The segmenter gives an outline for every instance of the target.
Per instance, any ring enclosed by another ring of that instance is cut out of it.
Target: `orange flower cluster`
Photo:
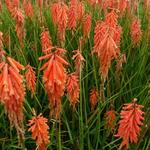
[[[22,46],[23,46],[24,30],[24,17],[23,13],[21,9],[19,9],[19,2],[20,2],[19,0],[15,0],[11,1],[12,0],[6,0],[6,4],[9,11],[14,20],[15,20],[16,24],[16,30],[17,36],[21,45]]]
[[[138,135],[139,135],[141,129],[140,128],[141,124],[142,126],[142,122],[144,119],[143,114],[145,113],[140,109],[144,107],[141,105],[136,104],[135,100],[133,103],[125,104],[120,114],[121,115],[121,119],[119,123],[119,127],[118,132],[116,136],[117,137],[122,138],[123,141],[122,142],[119,148],[120,150],[124,148],[122,147],[126,146],[127,149],[129,146],[129,142],[133,143],[137,143],[138,139]]]
[[[107,129],[111,130],[112,132],[115,128],[115,124],[116,118],[115,110],[113,109],[109,110],[109,111],[105,113],[105,117]]]
[[[18,8],[15,8],[12,15],[13,15],[14,20],[15,18],[16,24],[16,30],[17,36],[19,40],[21,45],[23,46],[24,31],[24,18],[22,10]]]
[[[51,51],[52,45],[51,38],[48,31],[43,31],[41,34],[41,40],[42,50],[45,54],[45,51],[47,53]]]
[[[140,23],[140,20],[138,18],[134,18],[132,21],[131,26],[131,37],[133,45],[134,46],[140,42],[142,34]]]
[[[57,34],[58,40],[63,41],[65,40],[65,30],[67,26],[68,17],[67,15],[68,7],[65,3],[61,2],[57,2],[59,3],[53,3],[51,7],[51,11],[53,22],[57,27],[58,31]]]
[[[66,50],[59,48],[52,48],[53,52],[50,53],[45,55],[45,56],[40,57],[39,60],[48,60],[41,68],[41,70],[44,70],[43,80],[45,87],[46,91],[48,94],[50,105],[50,115],[55,118],[57,119],[60,117],[61,107],[61,97],[63,96],[64,92],[65,85],[66,81],[66,72],[64,66],[69,64],[62,58],[62,56],[66,51]]]
[[[37,149],[40,150],[46,150],[46,147],[49,142],[50,142],[49,139],[49,131],[48,133],[49,126],[47,125],[48,119],[44,118],[40,113],[40,115],[33,117],[30,121],[29,119],[29,124],[27,124],[31,127],[27,130],[31,132],[32,132],[32,137],[35,141],[36,140]]]
[[[67,91],[70,103],[73,107],[74,110],[77,103],[78,103],[79,95],[79,82],[78,84],[79,80],[78,82],[78,76],[74,73],[72,73],[68,75],[67,78],[67,84],[66,82]]]
[[[72,28],[74,31],[77,26],[77,21],[80,21],[82,18],[84,14],[84,4],[83,6],[82,2],[80,2],[77,0],[71,0],[70,3],[69,9],[68,12],[68,27],[71,31]]]
[[[79,23],[82,19],[84,15],[85,11],[85,9],[83,3],[79,1],[77,5],[77,20]]]
[[[74,50],[73,53],[74,53],[73,58],[75,65],[76,70],[76,74],[79,75],[82,69],[83,61],[85,60],[80,51],[79,52],[79,48],[78,50]]]
[[[14,7],[13,3],[14,5],[13,1],[9,0],[5,0],[6,5],[9,12],[12,13]]]
[[[31,91],[32,95],[32,97],[35,92],[36,88],[36,78],[34,68],[28,64],[26,67],[25,77],[26,81],[27,88]]]
[[[101,77],[105,80],[107,76],[109,68],[110,68],[111,62],[115,57],[116,60],[120,53],[119,45],[120,43],[121,30],[122,31],[120,26],[118,25],[117,20],[118,17],[114,10],[112,11],[106,15],[106,17],[105,21],[101,22],[97,22],[97,24],[95,28],[94,43],[94,48],[93,52],[97,54],[99,59],[100,65],[100,69]]]
[[[77,24],[76,20],[77,22],[77,5],[78,1],[76,0],[71,0],[70,2],[70,6],[68,12],[68,28],[71,29],[75,29]]]
[[[90,100],[91,110],[93,111],[95,108],[98,102],[98,97],[99,95],[97,90],[95,89],[97,88],[93,88],[92,90],[91,88],[90,96]]]
[[[19,71],[24,69],[24,67],[19,63],[13,59],[9,57],[6,57],[6,59],[4,55],[2,56],[5,61],[2,61],[0,64],[0,103],[1,101],[5,108],[5,109],[8,114],[8,117],[12,126],[14,125],[17,131],[19,139],[22,144],[24,136],[23,119],[23,103],[25,95],[25,90],[23,82],[23,77],[19,72]]]
[[[26,14],[27,17],[32,18],[33,16],[33,9],[32,5],[31,0],[23,0],[23,4],[24,10]]]
[[[83,20],[83,35],[84,37],[88,37],[89,39],[89,36],[91,29],[92,18],[91,15],[86,15]]]

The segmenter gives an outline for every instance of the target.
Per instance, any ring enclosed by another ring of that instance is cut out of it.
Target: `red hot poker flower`
[[[57,27],[58,31],[57,34],[58,40],[63,41],[65,40],[65,30],[67,26],[68,18],[67,14],[68,10],[68,6],[64,3],[63,2],[60,2],[52,4],[51,9],[51,11],[53,22]]]
[[[22,10],[18,8],[14,8],[13,13],[12,11],[12,16],[14,19],[16,23],[16,30],[17,36],[20,42],[21,46],[23,46],[24,31],[24,16]]]
[[[85,11],[84,4],[82,2],[78,2],[77,9],[77,20],[80,21],[81,21],[82,17],[83,18]]]
[[[39,58],[39,60],[44,60],[44,59],[48,60],[41,68],[41,70],[44,70],[43,80],[45,87],[46,91],[48,94],[50,105],[50,115],[55,118],[58,119],[60,115],[61,109],[61,97],[63,96],[64,92],[65,85],[66,79],[66,72],[64,66],[69,64],[62,58],[62,54],[66,51],[64,49],[58,48],[54,48],[55,51],[49,54],[46,54],[46,55]]]
[[[23,76],[18,72],[23,69],[25,68],[19,63],[13,59],[9,57],[7,57],[6,62],[1,62],[0,65],[0,69],[1,73],[0,74],[0,100],[4,105],[4,107],[7,113],[8,113],[8,117],[12,126],[15,126],[19,138],[19,142],[22,143],[24,138],[24,134],[23,119],[23,103],[25,95],[25,90],[23,82]]]
[[[94,42],[94,48],[93,52],[97,53],[99,59],[100,65],[100,72],[103,79],[105,80],[107,76],[109,68],[110,68],[111,62],[115,57],[115,59],[119,56],[120,52],[120,49],[118,48],[120,43],[120,40],[121,28],[117,23],[117,14],[113,11],[109,13],[108,13],[104,22],[98,22],[95,29]]]
[[[136,104],[136,101],[132,102],[134,103],[125,104],[120,114],[121,116],[121,120],[119,122],[119,127],[118,132],[116,136],[117,137],[122,138],[122,142],[119,148],[121,150],[125,145],[127,149],[129,147],[129,143],[137,143],[138,139],[138,135],[140,134],[140,129],[141,131],[140,127],[143,123],[142,122],[144,119],[143,114],[145,113],[141,110],[144,106]]]
[[[91,15],[86,15],[83,19],[83,36],[85,37],[89,37],[91,29],[92,18]]]
[[[9,12],[12,13],[12,12],[14,8],[13,9],[13,4],[11,0],[5,0],[6,5]]]
[[[93,88],[92,90],[91,88],[90,95],[90,100],[91,110],[93,111],[95,108],[98,102],[98,95],[99,95],[97,90],[95,89],[97,88]]]
[[[46,150],[46,145],[50,142],[49,139],[49,131],[48,133],[49,126],[47,125],[48,119],[44,118],[40,113],[40,115],[33,117],[30,121],[29,119],[29,124],[27,124],[31,127],[27,130],[31,132],[32,132],[32,137],[35,141],[36,140],[37,149],[40,150]]]
[[[28,64],[26,67],[26,70],[25,75],[27,88],[31,91],[33,97],[34,92],[35,94],[36,86],[36,78],[34,68],[32,67]]]
[[[50,36],[48,31],[43,31],[41,34],[41,41],[42,49],[43,53],[49,53],[51,51],[52,47],[51,37]]]
[[[68,28],[71,29],[75,29],[77,24],[77,16],[78,18],[77,11],[78,1],[76,0],[71,0],[70,5],[68,12]]]
[[[76,70],[76,74],[79,75],[82,68],[83,62],[84,60],[85,62],[85,60],[80,51],[79,52],[79,48],[78,50],[74,50],[73,53],[74,53],[73,58],[75,65]]]
[[[67,91],[70,103],[73,107],[74,110],[77,103],[78,103],[79,95],[79,82],[78,84],[79,80],[78,82],[78,76],[74,73],[70,74],[67,76],[67,84],[66,82]]]
[[[110,128],[112,132],[115,128],[115,124],[116,118],[115,110],[113,109],[110,110],[105,113],[105,115],[106,125],[109,130]]]
[[[60,3],[53,3],[51,6],[51,12],[52,18],[54,25],[56,25],[57,26],[59,22],[59,12],[61,7]]]
[[[134,18],[131,25],[131,36],[132,42],[134,46],[140,42],[142,34],[140,23],[140,20],[138,18]]]
[[[68,10],[68,6],[66,4],[62,3],[61,4],[61,5],[58,16],[58,33],[57,34],[58,40],[63,41],[65,40],[65,31],[67,26],[68,18],[67,14]]]
[[[32,4],[30,0],[24,0],[23,3],[24,10],[26,14],[27,17],[32,18],[33,16],[33,9]]]

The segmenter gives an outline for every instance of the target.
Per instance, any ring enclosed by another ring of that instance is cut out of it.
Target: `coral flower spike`
[[[116,113],[114,109],[111,108],[111,110],[107,111],[105,114],[106,125],[107,129],[108,129],[112,132],[115,128],[115,126],[116,114],[114,113]]]
[[[120,114],[121,116],[121,120],[119,122],[119,127],[118,132],[116,136],[117,137],[122,138],[122,142],[119,148],[119,150],[122,150],[124,146],[128,149],[129,147],[129,143],[137,143],[138,141],[138,135],[139,135],[141,130],[140,128],[143,123],[142,123],[144,119],[143,115],[145,113],[141,110],[144,106],[136,104],[137,99],[135,98],[132,103],[125,104]]]
[[[132,22],[131,27],[131,37],[133,45],[134,46],[140,42],[142,34],[141,28],[140,21],[139,19],[135,17]]]
[[[105,80],[108,74],[109,69],[111,65],[112,60],[117,58],[120,54],[120,50],[119,47],[120,43],[121,27],[118,25],[117,20],[118,16],[117,15],[114,11],[112,11],[106,15],[106,17],[105,21],[101,22],[97,22],[97,24],[95,28],[94,43],[94,48],[93,52],[97,54],[99,59],[100,65],[100,73],[103,79]]]
[[[43,56],[38,59],[40,60],[44,60],[44,59],[48,60],[41,68],[41,70],[44,70],[43,80],[45,87],[46,91],[48,94],[50,106],[50,115],[56,119],[57,119],[60,117],[61,107],[61,97],[63,96],[64,92],[66,79],[67,75],[64,66],[69,64],[62,58],[63,53],[64,55],[65,50],[60,48],[53,48],[52,52]]]
[[[93,111],[95,108],[98,102],[98,95],[99,97],[98,92],[96,88],[92,88],[90,92],[90,100],[91,110]]]
[[[69,74],[67,78],[67,83],[66,84],[68,96],[70,103],[73,107],[74,110],[77,103],[78,103],[79,95],[79,85],[78,81],[79,83],[78,79],[78,75],[77,77],[76,73],[71,73],[73,74]]]
[[[27,88],[31,91],[32,95],[32,97],[35,92],[36,88],[36,78],[34,68],[28,64],[26,67],[25,77],[26,79]]]
[[[25,90],[23,82],[23,77],[19,72],[19,71],[24,69],[24,67],[19,63],[13,59],[9,57],[5,57],[3,54],[3,58],[6,60],[0,63],[0,72],[1,70],[0,77],[0,101],[3,104],[8,116],[11,126],[13,126],[16,128],[19,140],[19,144],[22,144],[24,139],[24,135],[23,118],[23,103],[25,95]]]
[[[90,33],[91,29],[91,25],[92,19],[91,15],[86,15],[83,19],[83,35],[84,37],[88,37],[89,38]]]
[[[43,117],[41,113],[40,115],[36,116],[34,116],[30,121],[29,119],[29,124],[27,124],[31,127],[27,130],[31,132],[32,132],[32,137],[35,141],[36,139],[37,150],[46,150],[46,147],[49,142],[50,142],[49,139],[49,131],[48,133],[49,126],[47,125],[48,119]]]

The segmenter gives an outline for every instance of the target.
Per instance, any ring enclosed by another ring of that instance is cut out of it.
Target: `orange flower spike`
[[[134,46],[140,42],[142,34],[141,28],[140,21],[138,18],[134,18],[132,21],[131,28],[131,37],[133,45]]]
[[[75,107],[78,102],[79,96],[79,92],[80,90],[79,89],[78,76],[74,73],[70,74],[67,76],[67,84],[66,82],[67,91],[70,103],[72,106],[74,110],[75,108]]]
[[[12,13],[13,9],[14,9],[13,4],[11,0],[5,0],[6,5],[9,12]]]
[[[24,18],[22,10],[18,8],[15,8],[12,14],[12,15],[15,20],[17,24],[22,25],[23,25],[24,21]]]
[[[98,102],[98,95],[99,95],[97,90],[95,89],[97,88],[93,88],[92,90],[91,88],[90,95],[90,100],[91,110],[93,111],[95,108]]]
[[[53,3],[51,7],[51,12],[54,25],[56,26],[58,30],[57,33],[58,40],[63,41],[65,40],[65,30],[67,26],[68,18],[67,14],[68,12],[68,7],[65,3],[61,2],[57,2],[59,3]]]
[[[16,28],[15,26],[16,30],[17,36],[19,40],[22,47],[23,47],[23,43],[24,33],[24,26],[23,28],[24,24],[24,17],[23,13],[21,9],[15,7],[15,8],[12,13],[12,17],[13,17],[16,23]]]
[[[24,135],[23,118],[23,104],[25,93],[25,89],[23,83],[23,76],[19,74],[19,70],[23,68],[23,66],[18,63],[18,62],[8,57],[6,57],[10,59],[6,59],[7,62],[2,62],[0,65],[1,72],[0,77],[0,99],[3,104],[8,115],[9,120],[11,125],[15,126],[19,138],[19,142],[23,142]],[[14,64],[13,66],[9,61],[9,60],[13,60]]]
[[[37,4],[40,9],[43,7],[43,0],[37,0]]]
[[[23,3],[24,10],[27,17],[32,18],[33,16],[33,7],[31,1],[29,0],[25,1],[27,0],[24,0]]]
[[[108,29],[109,31],[108,30],[109,34],[111,34],[112,37],[117,46],[120,45],[120,42],[122,30],[121,26],[118,25],[118,16],[115,11],[112,11],[106,15],[106,17],[105,22],[108,27],[107,31]]]
[[[90,34],[91,28],[92,19],[91,15],[86,15],[83,20],[83,35],[84,37],[88,37],[88,39]]]
[[[32,137],[35,141],[36,140],[37,149],[40,150],[46,150],[47,143],[48,145],[50,141],[49,140],[49,134],[48,129],[49,131],[49,126],[47,125],[48,121],[48,119],[43,117],[41,114],[39,115],[34,117],[30,120],[29,121],[28,125],[31,127],[27,130],[30,131],[32,133]]]
[[[46,91],[48,94],[50,106],[50,115],[55,118],[58,119],[60,115],[61,109],[61,97],[63,96],[65,87],[66,77],[65,65],[69,65],[68,64],[62,57],[63,53],[64,55],[65,50],[60,48],[54,48],[52,53],[50,54],[52,55],[46,54],[49,55],[49,60],[43,65],[41,69],[44,70],[43,79],[43,80],[45,87]]]
[[[132,103],[126,104],[124,106],[120,114],[121,116],[121,120],[119,121],[119,125],[118,132],[116,136],[116,137],[121,138],[122,138],[122,142],[119,148],[119,150],[123,149],[123,148],[125,145],[128,150],[129,144],[130,143],[137,143],[138,139],[138,135],[139,135],[141,130],[140,128],[143,124],[144,117],[143,116],[144,112],[141,110],[144,106],[136,104],[136,99],[134,99]]]
[[[106,124],[108,129],[111,129],[112,132],[115,128],[115,124],[116,118],[115,110],[111,109],[111,110],[105,113]]]
[[[79,75],[80,71],[81,71],[83,63],[84,60],[85,62],[85,60],[80,51],[78,50],[74,50],[73,52],[74,54],[72,58],[74,61],[76,70],[76,74]]]
[[[41,40],[42,50],[45,54],[46,51],[46,53],[51,51],[52,45],[51,37],[50,36],[48,31],[43,31],[41,34]]]
[[[60,8],[61,7],[59,3],[53,3],[51,6],[51,13],[53,22],[56,27],[58,24],[58,20],[60,19],[58,19]]]
[[[78,1],[76,0],[71,0],[70,5],[68,12],[68,27],[71,31],[72,28],[74,30],[76,28],[77,22],[77,16],[78,18],[77,11],[77,7]]]
[[[120,54],[120,49],[119,49],[121,33],[121,28],[117,23],[117,18],[118,18],[117,14],[113,11],[112,11],[106,15],[106,18],[104,22],[97,22],[97,24],[95,28],[94,43],[94,48],[93,52],[96,53],[97,53],[99,59],[100,65],[100,72],[103,79],[105,80],[108,74],[108,71],[111,65],[111,61],[115,58],[116,60],[117,58]]]
[[[60,9],[58,15],[58,30],[57,34],[58,40],[63,41],[65,40],[65,30],[67,26],[68,18],[67,14],[68,10],[68,6],[66,4],[62,3],[60,5]]]
[[[27,71],[26,69],[25,75],[27,87],[31,92],[32,94],[32,97],[35,92],[36,88],[36,78],[34,68],[32,67],[28,64],[26,67]]]
[[[83,3],[82,2],[78,2],[77,9],[77,20],[80,22],[81,21],[83,17],[85,12],[85,8]]]

